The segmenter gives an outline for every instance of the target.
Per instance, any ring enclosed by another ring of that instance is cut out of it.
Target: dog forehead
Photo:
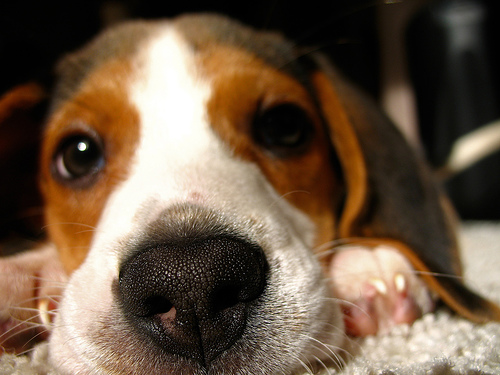
[[[277,33],[257,31],[238,22],[217,14],[189,14],[169,20],[130,21],[111,27],[77,51],[67,55],[60,61],[56,68],[56,72],[59,79],[55,89],[54,109],[55,108],[76,93],[89,74],[110,60],[121,59],[132,59],[152,39],[156,39],[164,30],[168,26],[175,28],[182,37],[183,41],[196,51],[205,49],[209,46],[215,44],[230,46],[245,50],[257,56],[271,65],[285,69],[292,70],[295,64],[291,64],[295,59],[295,46]]]
[[[132,58],[145,40],[148,40],[158,27],[159,23],[153,23],[136,21],[119,25],[111,28],[105,31],[76,51],[65,55],[59,62],[56,67],[56,72],[57,81],[54,90],[51,112],[55,112],[68,101],[73,99],[78,94],[82,87],[93,73],[111,61],[128,60]]]
[[[280,33],[265,31],[258,31],[239,22],[217,14],[190,14],[179,17],[174,20],[174,27],[182,34],[184,39],[197,51],[206,50],[215,45],[220,46],[224,46],[244,50],[261,59],[271,66],[281,69],[289,69],[295,66],[292,62],[296,61],[296,46],[285,38]]]
[[[196,147],[197,142],[202,142],[207,138],[206,127],[202,126],[205,103],[210,90],[209,86],[198,74],[192,52],[187,44],[169,24],[145,46],[138,57],[139,68],[131,91],[131,100],[138,110],[141,116],[142,143],[167,144],[172,157],[179,154],[186,142],[193,146],[183,150],[198,149],[202,147]]]

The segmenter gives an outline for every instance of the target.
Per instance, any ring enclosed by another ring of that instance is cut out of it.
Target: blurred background
[[[284,0],[254,0],[250,2],[202,1],[90,0],[54,1],[18,0],[0,2],[0,94],[19,83],[35,80],[50,83],[53,65],[61,55],[78,47],[106,26],[127,18],[151,18],[170,17],[184,12],[213,11],[230,15],[258,28],[281,31],[299,44],[315,46],[329,55],[344,72],[379,101],[417,150],[425,155],[437,170],[444,165],[457,139],[500,118],[499,27],[498,13],[500,2],[493,0],[329,0],[312,0],[292,3]],[[500,152],[496,151],[465,171],[449,175],[444,185],[463,219],[500,219]],[[486,141],[500,134],[499,128],[486,136]]]

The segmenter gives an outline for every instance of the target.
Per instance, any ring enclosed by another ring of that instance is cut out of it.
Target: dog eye
[[[104,159],[103,150],[100,142],[92,136],[84,135],[74,135],[65,139],[61,144],[55,156],[53,167],[54,172],[59,179],[69,182],[80,181],[85,178],[93,176],[103,168],[104,164]]]
[[[304,110],[292,104],[283,104],[272,108],[262,113],[254,120],[253,127],[254,138],[260,145],[281,157],[286,157],[301,151],[311,138],[313,127],[311,120]]]

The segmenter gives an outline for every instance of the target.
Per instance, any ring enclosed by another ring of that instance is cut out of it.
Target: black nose
[[[251,302],[258,298],[263,291],[266,283],[267,262],[261,248],[244,240],[230,237],[218,237],[199,240],[184,240],[178,243],[164,244],[145,249],[122,266],[119,278],[119,288],[121,301],[125,314],[139,330],[151,338],[165,351],[192,359],[205,366],[220,354],[232,346],[241,336],[245,328]]]

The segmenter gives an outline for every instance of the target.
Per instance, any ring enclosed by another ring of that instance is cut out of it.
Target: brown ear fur
[[[0,175],[2,179],[0,186],[0,245],[0,256],[13,251],[6,243],[18,245],[19,237],[35,238],[41,236],[41,200],[37,184],[37,162],[43,111],[41,107],[44,100],[44,93],[41,87],[35,84],[28,84],[15,88],[0,98]],[[11,241],[14,236],[16,241]]]
[[[432,174],[393,125],[376,107],[374,103],[347,83],[326,61],[318,56],[317,61],[321,70],[313,74],[312,80],[325,117],[330,129],[330,135],[342,167],[347,189],[346,203],[340,218],[339,238],[365,238],[374,243],[392,243],[404,253],[418,271],[422,271],[422,277],[447,305],[460,314],[474,321],[500,320],[500,308],[467,289],[460,281],[461,270],[455,233],[453,211],[435,181]]]

